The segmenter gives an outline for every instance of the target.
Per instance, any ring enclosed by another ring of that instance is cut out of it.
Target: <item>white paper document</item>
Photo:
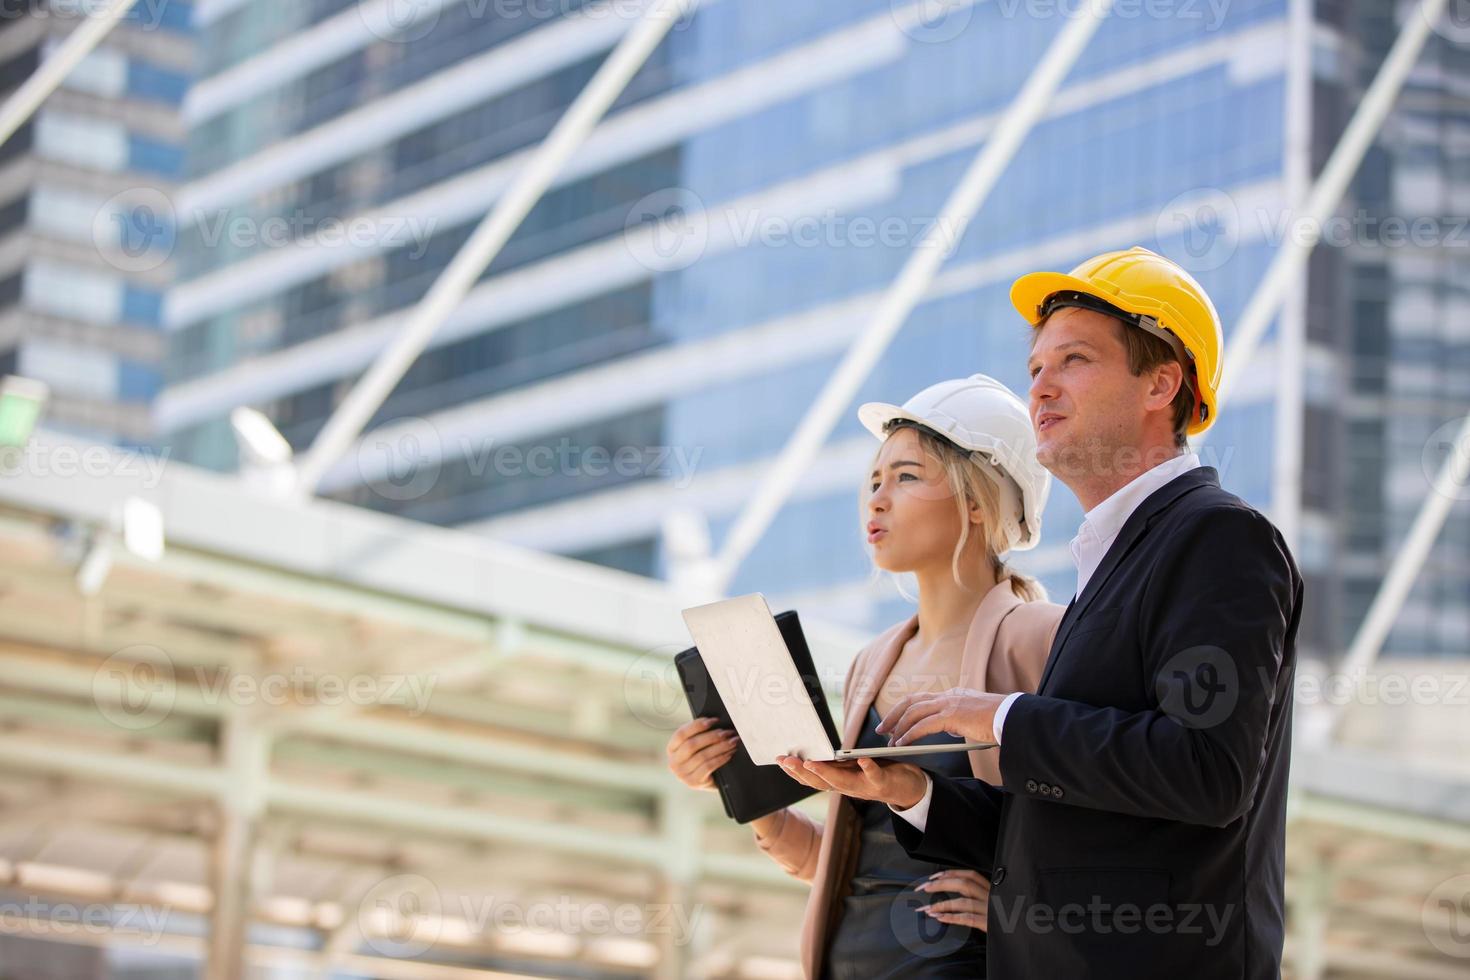
[[[774,765],[778,755],[796,756],[809,761],[837,761],[865,757],[889,757],[992,748],[993,743],[967,743],[941,746],[919,745],[890,748],[843,749],[832,744],[763,595],[755,593],[683,610],[684,619],[707,670],[752,761],[759,765]]]

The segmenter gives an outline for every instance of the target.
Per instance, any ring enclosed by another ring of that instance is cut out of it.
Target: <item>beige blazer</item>
[[[790,874],[812,884],[801,933],[801,960],[808,980],[819,978],[826,945],[848,885],[859,840],[855,809],[844,796],[830,792],[825,825],[801,812],[787,808],[770,836],[757,838],[757,845]],[[962,687],[997,693],[1035,690],[1065,607],[1047,602],[1027,602],[1015,595],[1008,580],[991,589],[980,603],[966,638],[959,675]],[[853,747],[859,739],[867,712],[907,641],[917,632],[917,614],[884,632],[858,654],[850,666],[844,691],[842,746]],[[1000,782],[997,750],[970,752],[973,774],[997,786]]]

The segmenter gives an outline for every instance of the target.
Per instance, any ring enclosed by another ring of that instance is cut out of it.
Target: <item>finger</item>
[[[840,764],[817,762],[805,762],[802,767],[809,773],[824,782],[833,789],[846,795],[850,795],[855,791],[860,791],[867,788],[867,780],[860,771],[852,767]]]
[[[845,792],[851,788],[839,784],[843,777],[840,767],[832,766],[824,763],[799,761],[795,764],[811,782],[817,788],[830,791]]]
[[[930,903],[926,908],[927,912],[936,913],[977,914],[983,911],[984,907],[973,899],[967,898],[956,898]]]
[[[686,739],[680,744],[673,747],[673,757],[675,762],[687,762],[698,752],[707,747],[725,744],[735,737],[735,733],[728,729],[711,729]]]
[[[907,745],[934,734],[948,731],[944,720],[940,715],[936,714],[918,721],[901,737],[894,742],[895,747]]]
[[[716,718],[705,716],[697,717],[674,730],[669,741],[671,746],[678,744],[688,738],[707,730],[718,722]]]
[[[935,913],[925,913],[935,920],[947,924],[963,926],[982,930],[986,930],[986,920],[981,917],[974,915]]]
[[[950,892],[962,895],[978,900],[988,899],[990,891],[989,883],[973,872],[960,872],[958,873],[948,873],[932,878],[916,888],[915,890],[928,893],[941,892]]]
[[[914,734],[919,725],[932,724],[939,719],[942,703],[936,697],[913,705],[896,723],[890,734],[890,743],[895,746],[904,745],[933,731],[942,730],[942,724],[936,728],[931,728],[920,734]]]
[[[695,767],[703,764],[712,758],[723,755],[729,756],[739,747],[739,737],[731,737],[707,746],[690,755],[686,761],[688,766]]]
[[[707,775],[727,764],[734,757],[736,747],[732,746],[719,752],[713,751],[702,754],[690,771]]]
[[[826,790],[831,788],[814,774],[807,771],[800,766],[800,760],[794,760],[790,757],[785,757],[785,761],[781,762],[782,768],[789,776],[798,782],[811,788],[819,790]]]
[[[920,696],[916,696],[910,705],[901,713],[895,715],[887,732],[890,742],[905,729],[913,724],[915,719],[927,716],[937,710],[937,697],[931,693]]]
[[[903,696],[884,716],[874,730],[878,733],[890,733],[894,723],[914,704],[933,695],[928,692],[916,692]]]
[[[862,756],[858,761],[858,770],[865,781],[869,792],[874,796],[881,798],[893,784],[893,776],[886,771],[889,767],[878,760]]]

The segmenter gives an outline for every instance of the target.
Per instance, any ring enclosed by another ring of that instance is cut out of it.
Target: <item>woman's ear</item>
[[[971,499],[968,504],[968,520],[973,525],[980,525],[984,523],[984,517],[982,509],[977,501]]]

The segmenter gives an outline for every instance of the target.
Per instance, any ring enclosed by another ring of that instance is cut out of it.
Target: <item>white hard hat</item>
[[[1026,405],[1010,389],[987,375],[975,374],[968,378],[941,382],[922,390],[901,406],[875,402],[860,405],[858,417],[866,428],[881,439],[886,438],[885,425],[896,419],[910,420],[928,427],[962,448],[980,453],[998,471],[1003,525],[1012,550],[1028,550],[1039,544],[1042,514],[1050,489],[1050,474],[1037,462],[1035,437]]]

